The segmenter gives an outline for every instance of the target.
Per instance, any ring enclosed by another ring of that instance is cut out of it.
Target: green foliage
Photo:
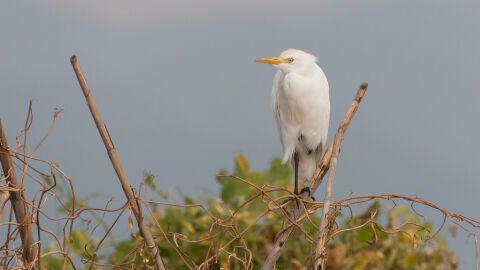
[[[216,178],[220,185],[221,191],[220,198],[208,198],[201,204],[205,207],[196,206],[186,207],[171,206],[162,208],[160,213],[152,226],[155,235],[161,235],[166,231],[166,238],[159,241],[159,247],[168,269],[177,269],[194,268],[201,265],[207,269],[225,268],[232,269],[245,269],[254,265],[259,266],[269,250],[274,237],[281,225],[280,218],[277,212],[268,211],[265,198],[262,198],[260,191],[252,186],[234,177],[226,176],[220,176]],[[235,160],[235,169],[232,175],[248,180],[251,184],[256,185],[288,186],[292,174],[287,165],[281,164],[279,159],[273,160],[269,169],[262,172],[255,172],[250,170],[248,162],[243,156],[237,156]],[[192,204],[193,200],[184,196],[184,204]],[[272,195],[286,194],[282,191],[274,191]],[[294,253],[302,253],[301,248]],[[223,170],[220,174],[227,174]]]
[[[182,205],[151,205],[151,211],[155,218],[150,221],[150,227],[158,242],[161,254],[168,269],[259,269],[271,248],[275,237],[281,228],[286,211],[290,211],[293,203],[281,211],[271,200],[288,194],[283,188],[292,190],[292,173],[288,165],[282,164],[279,159],[274,159],[266,171],[251,171],[247,160],[241,155],[235,158],[234,170],[231,174],[222,170],[217,178],[220,188],[219,198],[204,198],[200,205],[186,195],[182,197]],[[432,239],[433,226],[428,222],[423,221],[407,207],[398,206],[393,209],[382,210],[379,201],[374,201],[362,214],[345,216],[341,209],[337,209],[336,227],[328,249],[327,269],[455,269],[459,261],[452,252],[448,251],[443,240],[437,236]],[[298,230],[287,243],[285,250],[277,264],[277,269],[310,269],[312,255],[314,251],[320,221],[319,214],[314,214],[299,224],[303,230]],[[138,234],[115,245],[114,251],[101,257],[108,257],[108,264],[119,265],[126,269],[146,269],[153,264],[147,249]],[[80,232],[75,232],[78,243],[71,246],[72,252],[84,258],[88,257],[83,248],[85,244],[95,242]],[[169,200],[169,194],[157,190],[153,175],[146,174],[143,182],[165,200]],[[61,269],[62,261],[51,255],[42,260],[44,265],[49,265],[48,269]]]
[[[270,164],[270,168],[266,171],[260,172],[251,171],[248,162],[244,156],[238,155],[235,159],[235,163],[233,175],[240,178],[245,179],[257,186],[268,185],[288,188],[292,175],[293,175],[288,165],[282,164],[279,158],[272,160]],[[234,208],[239,206],[248,198],[255,195],[258,191],[245,183],[228,177],[217,177],[217,181],[220,185],[221,197],[224,203]],[[227,175],[226,171],[221,170],[219,175]],[[278,195],[278,193],[274,193],[274,195]]]
[[[386,225],[381,225],[380,219],[381,205],[376,200],[366,211],[358,215],[345,219],[343,228],[358,228],[347,232],[338,233],[329,247],[329,269],[410,269],[414,270],[429,269],[457,269],[458,259],[453,252],[448,251],[444,242],[439,236],[434,236],[433,225],[429,222],[421,221],[418,215],[405,206],[399,206],[387,211],[388,221]]]

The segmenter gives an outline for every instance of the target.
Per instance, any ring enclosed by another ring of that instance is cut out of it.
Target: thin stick
[[[312,189],[312,195],[314,192],[322,182],[323,178],[328,171],[329,170],[330,162],[332,154],[333,146],[331,142],[325,153],[321,161],[314,174],[310,186],[311,191]],[[338,129],[339,130],[341,129],[345,133],[358,108],[360,103],[364,96],[366,92],[369,84],[365,82],[361,85],[344,118]]]
[[[285,243],[292,233],[295,227],[291,221],[297,222],[297,218],[301,217],[305,210],[305,207],[297,207],[284,219],[282,228],[276,237],[275,241],[262,269],[267,270],[273,269],[277,261],[284,249]],[[310,183],[310,188],[311,194],[314,194],[316,190],[321,183],[330,166],[330,161],[332,156],[333,144],[331,142],[328,148],[316,170]],[[349,108],[339,128],[345,132],[354,116],[363,97],[368,87],[368,83],[363,83],[358,90],[356,95]],[[302,193],[302,199],[308,199],[306,193]]]
[[[330,210],[331,197],[333,189],[334,179],[335,181],[336,166],[340,150],[340,146],[343,136],[344,132],[340,127],[336,135],[333,144],[333,153],[330,164],[330,170],[326,193],[325,196],[322,215],[319,230],[319,234],[316,248],[315,257],[315,269],[325,269],[324,264],[325,260],[327,256],[326,249],[326,245],[329,239],[331,230],[327,229],[327,224],[331,224],[330,220],[327,216]]]
[[[122,186],[122,188],[129,202],[129,204],[135,216],[141,234],[144,238],[145,244],[150,250],[151,254],[154,259],[155,265],[157,270],[164,270],[165,267],[159,251],[152,234],[144,220],[141,210],[141,207],[138,203],[134,193],[131,188],[117,152],[115,148],[104,123],[101,117],[95,101],[75,55],[72,55],[70,60],[79,83],[85,97],[91,113],[106,149],[114,169]]]
[[[37,259],[37,246],[34,244],[32,232],[32,225],[31,214],[28,207],[25,203],[26,197],[22,187],[18,183],[12,158],[9,149],[6,136],[3,130],[3,126],[0,120],[0,160],[4,175],[8,184],[9,198],[14,211],[15,217],[19,225],[18,226],[23,246],[23,253],[22,257],[25,265],[33,269],[41,269]]]

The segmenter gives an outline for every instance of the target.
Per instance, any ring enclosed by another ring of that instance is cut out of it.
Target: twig
[[[275,241],[262,269],[265,270],[269,270],[274,268],[276,262],[284,250],[285,243],[292,233],[295,226],[292,226],[291,220],[297,221],[299,217],[301,217],[306,208],[303,207],[298,207],[293,209],[291,213],[284,220],[282,228],[276,237]],[[333,143],[330,144],[315,172],[312,179],[310,182],[310,188],[311,194],[314,194],[316,190],[321,183],[325,174],[326,174],[329,168],[332,155]],[[360,87],[346,114],[344,119],[340,125],[339,130],[341,129],[345,132],[353,117],[368,87],[368,83],[363,83]],[[302,199],[308,199],[306,193],[302,194]]]
[[[15,217],[19,225],[18,226],[23,246],[23,258],[24,264],[33,269],[41,269],[37,259],[37,248],[33,240],[32,229],[32,217],[28,207],[25,205],[26,197],[21,186],[18,183],[12,158],[9,153],[9,149],[5,133],[4,133],[2,124],[0,120],[0,160],[7,183],[11,189],[9,189],[9,197],[14,211]]]
[[[141,207],[138,203],[134,193],[131,188],[117,152],[110,137],[106,127],[101,117],[95,101],[75,55],[73,55],[70,60],[81,88],[84,94],[91,113],[106,149],[109,157],[120,182],[123,190],[129,202],[131,208],[135,216],[141,234],[144,238],[146,246],[150,249],[151,254],[154,259],[155,265],[157,270],[164,270],[165,267],[158,248],[151,232],[142,215]]]
[[[333,143],[331,143],[328,148],[322,159],[313,176],[310,186],[313,195],[314,192],[322,182],[323,178],[328,171],[332,154],[333,147]],[[365,82],[361,85],[344,118],[338,129],[342,129],[345,133],[347,129],[357,110],[361,101],[366,93],[369,84]]]
[[[326,245],[328,241],[331,234],[330,228],[327,228],[327,224],[331,224],[328,214],[330,210],[331,197],[333,189],[334,179],[335,181],[336,166],[340,150],[340,146],[343,136],[344,132],[340,127],[335,136],[333,144],[333,152],[330,164],[330,170],[326,193],[325,196],[322,215],[319,230],[318,240],[315,253],[315,269],[325,269],[324,266],[325,259],[327,258]]]

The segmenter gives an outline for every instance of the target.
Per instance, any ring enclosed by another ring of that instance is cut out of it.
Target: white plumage
[[[298,180],[303,182],[304,187],[308,187],[309,182],[321,157],[326,142],[329,125],[330,111],[329,88],[327,79],[321,68],[316,63],[317,57],[297,49],[290,49],[281,53],[280,57],[257,58],[257,62],[271,64],[278,69],[273,82],[272,93],[272,106],[284,151],[283,158],[284,163],[290,160],[298,173]],[[297,178],[294,191],[298,194],[297,185]],[[295,154],[298,159],[298,164],[295,164]]]

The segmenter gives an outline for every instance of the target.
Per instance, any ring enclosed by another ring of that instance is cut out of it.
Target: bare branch
[[[34,269],[39,269],[39,264],[37,259],[37,247],[33,240],[32,229],[32,217],[28,207],[25,205],[26,197],[23,190],[18,183],[12,158],[9,153],[7,140],[3,128],[1,121],[0,122],[0,162],[9,187],[9,198],[13,208],[16,219],[19,224],[20,235],[23,245],[23,260],[25,264]]]
[[[118,154],[115,148],[104,123],[101,117],[92,93],[87,83],[80,66],[75,55],[73,55],[70,60],[79,83],[85,97],[93,118],[107,151],[109,157],[127,198],[137,221],[138,226],[141,233],[144,238],[146,245],[150,250],[151,254],[154,259],[155,265],[157,270],[163,270],[165,267],[158,248],[151,232],[143,217],[141,209],[141,205],[139,205],[125,173]]]
[[[340,149],[340,145],[344,132],[340,127],[335,136],[333,144],[333,153],[330,164],[330,172],[323,207],[323,211],[320,224],[319,231],[318,240],[316,248],[315,257],[315,269],[324,269],[324,263],[327,256],[326,249],[326,245],[332,232],[331,228],[327,228],[327,224],[331,224],[330,219],[336,219],[334,214],[331,218],[328,214],[330,210],[331,197],[333,189],[334,179],[335,181],[336,166]]]

